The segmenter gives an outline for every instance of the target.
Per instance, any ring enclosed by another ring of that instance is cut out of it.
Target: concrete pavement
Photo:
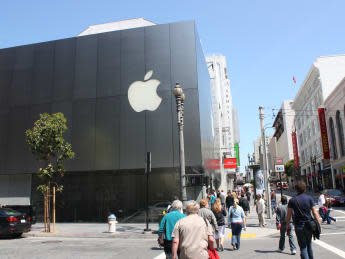
[[[117,224],[116,229],[116,233],[108,233],[108,223],[56,223],[56,233],[45,233],[43,223],[38,223],[34,225],[33,224],[31,232],[23,234],[24,236],[31,237],[63,237],[86,238],[147,238],[151,239],[157,237],[158,223],[150,224],[150,227],[152,231],[144,234],[143,231],[146,227],[146,224],[140,223],[131,223]]]

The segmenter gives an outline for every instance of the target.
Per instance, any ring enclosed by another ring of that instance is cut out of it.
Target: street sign
[[[284,172],[284,165],[275,165],[275,172]]]
[[[282,159],[280,158],[276,158],[276,165],[282,165],[283,163]]]
[[[224,159],[224,168],[237,168],[237,159],[235,158],[228,158]]]

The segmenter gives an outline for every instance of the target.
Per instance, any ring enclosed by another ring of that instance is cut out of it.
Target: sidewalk
[[[143,231],[146,227],[146,224],[142,223],[121,223],[117,224],[115,233],[108,233],[108,223],[56,223],[56,233],[45,233],[43,223],[38,223],[34,225],[33,224],[31,232],[23,234],[24,236],[33,237],[56,237],[91,238],[107,238],[136,239],[138,238],[157,239],[158,223],[153,223],[148,226],[152,230],[144,235]],[[259,228],[257,214],[253,206],[250,213],[247,218],[247,230],[242,232],[242,238],[260,238],[272,235],[279,232],[275,229],[275,218],[270,219],[266,219],[266,228]],[[231,230],[227,226],[226,231],[226,236],[231,238]],[[51,223],[51,230],[53,227]]]
[[[117,224],[115,233],[108,233],[108,223],[56,223],[56,233],[45,233],[43,223],[38,223],[33,225],[31,231],[24,234],[24,236],[39,237],[63,237],[86,238],[152,238],[157,238],[158,224],[156,223],[150,224],[149,227],[151,231],[144,234],[143,231],[146,227],[146,224],[142,223],[134,224],[136,223],[121,223]],[[51,230],[53,229],[53,225],[51,223]]]

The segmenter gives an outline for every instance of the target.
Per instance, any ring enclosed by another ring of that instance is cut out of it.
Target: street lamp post
[[[312,172],[311,176],[312,188],[314,192],[314,185],[313,181],[314,183],[313,178],[314,178],[313,173],[315,176],[316,172],[315,174],[316,168],[315,169],[316,165],[316,156],[314,155],[315,156],[311,156],[310,159],[313,172]]]
[[[185,96],[182,88],[181,88],[179,83],[176,83],[176,85],[174,88],[173,92],[176,99],[177,111],[177,119],[179,136],[180,152],[180,183],[181,199],[184,204],[187,200],[186,188],[185,167],[184,144],[183,125],[184,127],[184,106]]]
[[[267,215],[268,219],[272,219],[271,203],[270,188],[269,177],[268,162],[267,158],[266,141],[265,131],[264,118],[263,107],[260,106],[259,109],[259,115],[261,130],[261,137],[263,148],[263,165],[264,179],[266,192],[267,210]]]

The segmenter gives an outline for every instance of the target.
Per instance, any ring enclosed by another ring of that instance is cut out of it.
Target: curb
[[[31,232],[27,233],[24,233],[23,236],[26,237],[39,237],[52,238],[56,237],[77,238],[101,238],[120,239],[118,238],[125,239],[137,238],[144,239],[157,239],[157,235],[155,234],[136,234],[116,233],[92,234],[86,234],[88,233],[83,234],[77,233],[55,233],[35,232],[29,233]]]

